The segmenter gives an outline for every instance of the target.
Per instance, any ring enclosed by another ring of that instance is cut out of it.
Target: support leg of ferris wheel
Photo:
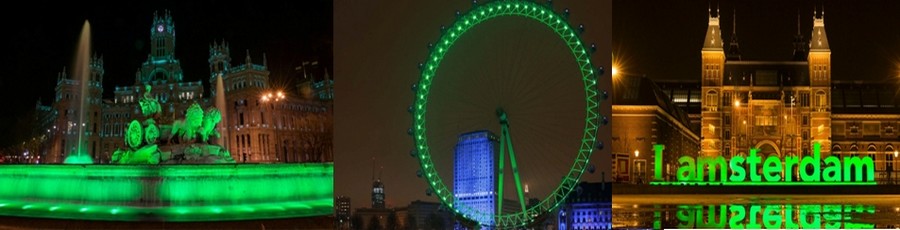
[[[497,113],[501,126],[500,149],[498,175],[497,209],[498,214],[502,213],[503,195],[503,187],[505,155],[505,150],[508,149],[510,159],[510,163],[516,187],[520,205],[524,214],[526,210],[524,194],[518,170],[517,164],[509,131],[509,127],[507,115],[502,108],[498,108]]]

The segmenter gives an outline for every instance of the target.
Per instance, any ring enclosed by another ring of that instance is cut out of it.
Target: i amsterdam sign
[[[868,156],[859,157],[857,156],[845,157],[843,161],[836,156],[821,157],[820,143],[813,143],[813,156],[806,155],[801,158],[794,156],[789,156],[782,158],[774,156],[763,157],[757,155],[758,149],[752,148],[748,157],[734,156],[728,161],[722,156],[701,156],[696,158],[689,156],[682,156],[678,159],[679,167],[676,175],[677,181],[664,181],[662,171],[664,145],[654,145],[655,159],[655,181],[649,184],[654,185],[705,185],[744,186],[748,185],[763,186],[825,185],[875,185],[874,176],[874,163],[872,158]],[[785,176],[783,172],[794,172],[798,172],[798,177]]]

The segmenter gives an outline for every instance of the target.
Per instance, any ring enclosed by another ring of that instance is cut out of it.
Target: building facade
[[[720,16],[710,11],[704,42],[701,51],[701,75],[699,81],[656,81],[649,85],[665,94],[660,103],[661,113],[666,113],[685,126],[699,137],[699,152],[690,149],[676,150],[671,148],[671,142],[660,141],[658,133],[671,133],[655,126],[666,122],[649,120],[639,121],[635,112],[642,103],[614,98],[613,146],[615,154],[626,155],[634,151],[635,161],[615,161],[614,172],[620,171],[630,172],[629,176],[653,174],[654,166],[649,162],[646,172],[637,168],[641,161],[654,162],[650,151],[651,143],[666,144],[663,174],[666,180],[673,180],[677,162],[670,159],[681,156],[723,156],[728,159],[734,156],[747,156],[750,148],[756,148],[761,156],[802,156],[812,154],[812,143],[820,143],[822,156],[871,156],[875,163],[875,178],[880,183],[897,183],[899,174],[897,146],[900,142],[900,136],[896,131],[900,114],[900,96],[895,92],[900,86],[896,83],[831,80],[831,52],[826,33],[823,13],[814,14],[810,40],[805,39],[798,25],[798,33],[794,35],[792,55],[784,60],[748,60],[741,55],[736,30],[737,23],[732,17],[732,34],[727,44],[722,38]],[[648,136],[657,138],[636,148],[618,147],[628,135],[641,137]],[[626,82],[615,85],[616,89],[639,83]],[[620,170],[630,165],[634,170]],[[637,89],[642,93],[654,89]],[[624,97],[616,91],[615,97]],[[622,80],[629,77],[615,77]],[[796,177],[797,171],[790,173]]]
[[[628,76],[614,76],[612,115],[612,148],[613,156],[612,175],[613,181],[640,184],[649,182],[652,178],[655,162],[652,146],[656,144],[664,144],[666,153],[679,153],[664,155],[662,171],[668,172],[663,175],[674,177],[678,164],[678,157],[682,155],[698,155],[700,143],[699,129],[697,124],[692,123],[686,109],[675,104],[659,85],[644,77]]]
[[[831,54],[824,26],[824,15],[815,14],[811,39],[808,43],[802,39],[799,27],[794,43],[793,59],[786,61],[752,61],[741,58],[736,32],[732,32],[732,38],[726,53],[725,45],[721,37],[720,16],[710,14],[708,21],[708,27],[701,54],[702,58],[701,95],[701,154],[705,156],[746,156],[750,148],[760,149],[760,155],[767,156],[772,155],[779,156],[809,154],[811,143],[819,143],[823,146],[831,146]],[[823,148],[822,155],[829,156],[831,148]]]
[[[252,63],[249,50],[243,64],[232,66],[228,43],[214,43],[209,47],[210,85],[215,88],[217,77],[222,77],[225,88],[226,108],[219,108],[225,119],[218,125],[227,129],[227,135],[219,144],[227,147],[233,158],[240,162],[333,162],[332,148],[331,101],[302,97],[300,90],[281,91],[270,85],[269,73],[265,53],[261,65]],[[150,51],[146,60],[135,73],[133,86],[115,86],[113,98],[102,98],[103,90],[102,82],[105,75],[103,57],[93,56],[90,61],[87,101],[84,111],[85,117],[80,125],[84,130],[83,147],[96,163],[108,163],[114,150],[124,147],[124,132],[129,121],[142,117],[138,102],[150,88],[149,96],[158,99],[162,107],[161,115],[157,123],[169,124],[178,119],[182,119],[187,108],[196,102],[205,108],[214,106],[214,101],[204,97],[204,87],[201,81],[185,81],[180,60],[175,56],[176,34],[175,25],[171,15],[168,11],[163,15],[154,14],[150,29]],[[51,106],[55,115],[46,156],[46,163],[60,163],[77,146],[79,129],[78,114],[81,81],[68,76],[65,70],[59,74],[56,89],[56,97]],[[266,101],[264,95],[277,94]],[[218,93],[214,88],[211,92],[212,98]],[[324,83],[334,84],[330,79]],[[313,77],[307,81],[316,82]]]
[[[583,182],[578,185],[573,193],[567,199],[565,204],[558,212],[558,230],[572,230],[593,229],[597,230],[606,229],[612,229],[612,189],[610,184],[604,182],[594,183]]]
[[[350,229],[350,219],[352,214],[351,203],[351,198],[346,196],[340,196],[335,199],[335,229]]]
[[[495,174],[496,157],[499,150],[499,138],[490,131],[475,131],[459,135],[454,156],[454,182],[453,187],[454,205],[461,209],[463,213],[478,213],[490,216],[496,213],[498,199],[503,194],[496,194],[496,188],[497,182]],[[476,219],[479,223],[493,225],[493,219]],[[457,223],[456,228],[461,229],[461,225]]]

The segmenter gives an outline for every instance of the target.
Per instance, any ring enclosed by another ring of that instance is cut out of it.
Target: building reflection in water
[[[780,204],[768,203],[764,204],[693,204],[689,205],[667,204],[613,204],[613,228],[652,227],[656,229],[667,228],[736,228],[765,229],[804,228],[823,228],[827,229],[842,228],[895,228],[900,227],[900,207],[866,204]]]

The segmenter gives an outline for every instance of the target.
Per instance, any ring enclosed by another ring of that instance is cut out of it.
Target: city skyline
[[[460,133],[478,130],[489,130],[498,134],[500,127],[495,111],[499,105],[510,114],[510,128],[524,183],[529,185],[530,197],[545,198],[572,164],[577,148],[584,122],[584,104],[583,87],[577,78],[553,78],[577,73],[573,59],[557,36],[538,23],[516,18],[507,17],[484,23],[473,29],[460,39],[442,63],[440,75],[448,76],[436,80],[429,102],[429,112],[431,149],[440,175],[448,187],[452,187],[453,148]],[[420,168],[416,159],[409,155],[414,146],[407,130],[412,119],[407,109],[412,103],[413,92],[409,90],[419,74],[416,64],[426,59],[428,44],[439,38],[441,25],[453,24],[455,10],[464,12],[472,7],[470,2],[442,3],[416,3],[403,5],[375,4],[342,5],[336,4],[335,32],[338,37],[335,62],[336,74],[349,78],[335,93],[341,96],[354,99],[336,102],[335,151],[337,169],[335,194],[353,197],[353,209],[368,207],[372,174],[383,182],[388,208],[405,206],[414,200],[437,201],[436,196],[426,196],[427,182],[415,175]],[[556,12],[570,9],[569,23],[574,27],[584,24],[585,29],[581,37],[585,43],[597,43],[597,50],[591,58],[595,67],[610,68],[608,52],[611,10],[609,2],[583,2],[553,1],[553,7]],[[595,151],[590,163],[596,167],[593,173],[585,172],[581,180],[599,182],[601,175],[606,175],[608,181],[609,148]],[[505,198],[516,200],[515,187],[505,187]],[[598,77],[602,81],[611,79],[608,72]],[[609,117],[608,106],[600,112]],[[367,37],[363,42],[354,38]],[[525,33],[533,36],[513,36]]]
[[[273,82],[282,87],[291,88],[303,78],[302,72],[294,69],[304,62],[319,61],[318,75],[323,75],[324,70],[332,71],[331,57],[332,11],[316,10],[325,7],[331,7],[330,2],[318,1],[302,5],[286,2],[280,4],[252,5],[237,7],[231,5],[176,2],[144,2],[124,8],[116,4],[83,4],[61,3],[64,7],[35,11],[27,9],[3,15],[11,20],[46,15],[53,20],[18,20],[11,27],[14,40],[18,41],[12,49],[13,54],[10,63],[12,77],[0,80],[3,97],[13,97],[14,88],[23,85],[35,85],[36,90],[15,93],[16,99],[0,115],[4,121],[0,125],[3,130],[16,128],[17,121],[29,115],[15,111],[32,111],[39,97],[43,105],[51,104],[58,74],[64,67],[71,72],[78,35],[85,20],[89,21],[92,27],[93,53],[104,58],[106,73],[103,84],[103,99],[112,98],[114,87],[134,86],[134,74],[149,53],[149,32],[154,12],[170,12],[174,20],[178,35],[174,52],[183,64],[185,81],[201,81],[204,85],[204,97],[208,97],[211,90],[208,81],[209,71],[209,47],[214,42],[228,41],[235,62],[243,60],[248,50],[255,62],[261,63],[265,52],[272,74]],[[5,147],[22,139],[13,133],[4,133],[0,138],[0,147]]]

